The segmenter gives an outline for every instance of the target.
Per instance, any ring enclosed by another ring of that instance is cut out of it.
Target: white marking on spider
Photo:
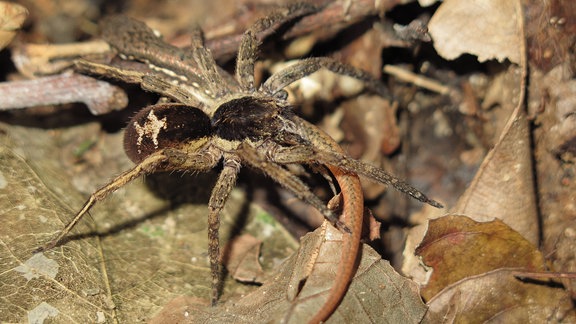
[[[142,126],[135,122],[134,121],[134,126],[138,135],[137,144],[139,148],[138,151],[139,155],[141,152],[140,146],[144,137],[147,137],[151,139],[155,146],[155,148],[158,148],[158,135],[162,129],[167,129],[167,118],[159,119],[154,115],[154,110],[150,110],[146,122]]]
[[[148,67],[153,70],[161,72],[173,78],[175,78],[185,82],[189,81],[188,80],[188,78],[186,76],[178,74],[173,71],[169,69],[158,66],[151,63],[148,63]]]

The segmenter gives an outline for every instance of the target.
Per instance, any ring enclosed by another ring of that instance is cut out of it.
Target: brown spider
[[[140,84],[144,88],[173,99],[179,103],[163,103],[145,107],[132,118],[127,127],[124,140],[126,154],[137,164],[94,193],[63,231],[42,250],[56,246],[95,203],[139,176],[160,171],[207,171],[222,163],[222,170],[213,189],[208,205],[209,241],[209,254],[212,276],[212,304],[217,302],[219,287],[219,215],[234,185],[241,166],[247,165],[262,171],[301,199],[318,209],[330,221],[346,232],[350,231],[326,205],[296,176],[290,173],[283,165],[292,164],[316,164],[329,166],[333,170],[339,169],[351,174],[361,174],[379,182],[389,184],[419,200],[437,207],[442,206],[407,184],[373,166],[346,156],[322,131],[295,115],[287,100],[287,94],[283,89],[290,84],[322,68],[362,80],[367,88],[383,96],[387,95],[386,87],[363,71],[327,58],[307,58],[271,76],[259,86],[254,85],[254,68],[260,39],[282,23],[316,11],[312,6],[300,4],[289,7],[284,13],[276,13],[260,20],[244,33],[239,49],[234,76],[219,68],[208,50],[204,48],[201,32],[198,28],[193,36],[191,48],[187,50],[176,48],[162,41],[143,23],[121,16],[110,17],[102,21],[102,36],[122,57],[145,63],[125,62],[114,64],[103,64],[81,60],[77,61],[77,68],[82,71]]]

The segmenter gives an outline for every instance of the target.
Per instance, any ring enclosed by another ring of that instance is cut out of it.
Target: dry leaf
[[[28,15],[28,10],[24,7],[18,4],[0,1],[0,50],[7,46],[11,41],[16,34],[17,30],[21,27]]]
[[[300,250],[283,263],[272,276],[270,281],[240,300],[233,300],[216,308],[205,307],[204,305],[190,305],[184,313],[181,308],[176,308],[178,313],[173,315],[163,312],[162,316],[176,316],[183,323],[212,322],[257,323],[305,323],[318,309],[329,292],[337,263],[340,259],[337,242],[341,239],[341,233],[330,225],[320,228],[302,238]],[[369,246],[363,245],[362,258],[355,277],[351,284],[348,292],[336,312],[328,319],[327,323],[355,322],[360,323],[416,323],[421,321],[426,311],[415,284],[400,275]],[[298,269],[303,269],[303,264],[311,265],[307,270],[296,273]],[[310,264],[311,258],[315,260],[315,264]],[[309,273],[307,279],[301,276]],[[180,314],[187,313],[186,319]]]
[[[236,237],[228,243],[224,251],[225,252],[222,258],[223,263],[231,276],[235,279],[242,282],[261,282],[264,273],[258,261],[260,254],[260,249],[262,241],[248,234],[247,234]]]
[[[529,123],[522,106],[518,105],[512,114],[499,140],[483,161],[480,168],[470,186],[460,198],[457,205],[452,209],[453,213],[466,215],[478,221],[487,221],[492,219],[496,216],[517,231],[534,244],[538,243],[539,232],[538,225],[538,215],[534,185],[530,136],[529,131]]]
[[[430,32],[435,40],[435,45],[439,53],[450,60],[464,53],[477,54],[480,61],[495,58],[502,60],[506,58],[521,65],[515,70],[518,88],[517,94],[508,89],[507,95],[487,95],[487,98],[497,97],[501,99],[500,105],[504,114],[511,112],[509,116],[504,117],[507,122],[494,148],[486,157],[470,186],[452,210],[453,213],[465,215],[479,221],[488,221],[497,216],[536,245],[539,235],[535,192],[534,187],[529,123],[522,104],[525,84],[526,69],[524,56],[525,47],[523,37],[523,18],[521,8],[518,1],[445,1],[434,15],[429,24]]]
[[[165,324],[184,323],[191,320],[194,315],[194,307],[201,307],[210,308],[209,303],[205,300],[193,297],[185,296],[180,296],[175,298],[165,305],[163,309],[152,318],[148,323],[151,324]]]
[[[498,2],[489,1],[480,7],[490,9],[493,15],[501,20],[512,21],[513,26],[507,28],[499,27],[516,42],[509,41],[506,45],[514,48],[514,52],[518,54],[519,67],[511,67],[518,88],[515,95],[491,96],[502,98],[500,111],[504,113],[511,112],[495,146],[486,156],[468,189],[459,199],[457,205],[450,211],[454,213],[468,216],[478,221],[490,221],[495,215],[534,244],[538,244],[539,234],[535,187],[534,183],[529,122],[523,104],[526,84],[527,70],[525,55],[525,45],[523,36],[523,19],[519,5],[516,1]],[[507,14],[507,18],[501,17],[502,11]],[[479,40],[475,40],[480,44],[486,45]],[[480,2],[470,2],[476,5]],[[493,28],[498,26],[495,22]],[[459,4],[464,5],[465,1]]]
[[[517,115],[513,115],[500,140],[491,152],[487,155],[469,188],[459,200],[458,204],[453,208],[452,212],[469,216],[479,221],[486,221],[497,217],[520,233],[535,245],[538,241],[538,232],[537,209],[534,188],[530,137],[529,132],[529,126],[524,112],[520,108]]]
[[[480,62],[492,59],[502,61],[506,58],[515,63],[520,63],[522,53],[520,49],[523,36],[521,27],[522,9],[518,0],[509,1],[491,0],[474,0],[468,1],[448,0],[443,2],[431,19],[428,26],[430,34],[434,40],[434,46],[440,55],[449,60],[454,59],[465,53],[477,55]]]
[[[416,252],[422,256],[424,263],[432,268],[432,274],[427,286],[422,289],[423,298],[429,299],[430,312],[427,316],[431,322],[446,321],[452,323],[496,321],[501,322],[509,322],[544,323],[554,319],[558,322],[571,322],[575,319],[569,295],[565,290],[546,281],[539,282],[531,280],[524,282],[515,277],[513,271],[546,271],[544,257],[533,245],[499,220],[487,223],[479,223],[462,216],[446,216],[430,222],[428,232]]]
[[[510,269],[500,269],[473,277],[466,278],[450,286],[428,302],[429,310],[427,317],[428,322],[435,323],[570,323],[576,322],[576,317],[568,294],[561,288],[547,285],[546,282],[524,282],[514,277],[515,271]]]
[[[100,254],[94,239],[69,242],[65,249],[58,249],[33,256],[32,250],[47,240],[62,224],[54,221],[60,215],[68,215],[70,210],[65,203],[46,187],[33,169],[28,166],[28,162],[5,145],[0,145],[0,176],[3,180],[0,189],[0,217],[3,223],[0,230],[0,310],[4,322],[42,322],[43,318],[55,321],[72,318],[79,322],[94,322],[98,312],[111,319],[113,310],[108,306],[107,291],[97,261]],[[81,224],[79,230],[86,230],[86,224]],[[62,189],[71,187],[61,186]]]
[[[425,299],[430,299],[447,286],[459,280],[500,268],[522,268],[528,271],[545,270],[543,257],[537,248],[516,232],[499,220],[483,223],[476,222],[467,217],[449,215],[430,221],[428,230],[423,240],[416,249],[416,254],[421,256],[426,266],[434,268],[428,284],[422,289],[422,294]]]

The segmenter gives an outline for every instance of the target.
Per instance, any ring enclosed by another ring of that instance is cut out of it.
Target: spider
[[[76,65],[80,71],[119,79],[140,84],[144,89],[156,92],[173,100],[145,107],[131,119],[125,131],[124,144],[127,155],[136,164],[133,168],[121,174],[91,195],[83,207],[61,233],[41,250],[51,248],[60,242],[94,204],[139,176],[162,171],[208,171],[221,164],[221,170],[208,203],[208,219],[209,255],[212,278],[212,305],[217,303],[220,277],[219,252],[219,215],[234,186],[242,164],[259,170],[317,209],[331,222],[345,232],[351,231],[297,176],[289,172],[285,164],[317,164],[339,169],[346,173],[363,175],[378,182],[389,184],[419,200],[437,207],[441,205],[406,183],[375,167],[347,156],[321,130],[297,116],[287,100],[286,86],[320,69],[324,69],[361,80],[368,89],[384,96],[389,95],[383,84],[362,71],[329,58],[308,58],[272,75],[260,85],[254,83],[254,66],[262,36],[269,34],[281,24],[316,11],[313,7],[302,3],[260,19],[243,34],[237,57],[235,75],[231,75],[219,67],[210,53],[203,45],[202,33],[198,27],[193,34],[191,48],[187,50],[177,48],[165,43],[149,28],[141,22],[121,16],[108,17],[101,22],[102,36],[123,58],[142,63],[128,66],[124,63],[108,64],[79,60]]]

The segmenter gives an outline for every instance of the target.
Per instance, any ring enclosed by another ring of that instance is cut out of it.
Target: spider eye
[[[138,163],[151,154],[161,149],[172,147],[177,147],[198,139],[208,137],[212,135],[212,129],[209,117],[197,108],[180,104],[159,104],[146,107],[138,112],[130,121],[125,131],[124,138],[124,145],[125,151],[128,156],[133,162]]]

